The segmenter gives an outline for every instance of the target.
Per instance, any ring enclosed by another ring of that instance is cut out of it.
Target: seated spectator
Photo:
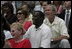
[[[22,34],[24,33],[23,28],[21,23],[17,22],[15,23],[14,23],[10,26],[11,28],[11,32],[9,34],[11,33],[12,37],[13,38],[8,38],[8,40],[7,40],[10,47],[13,48],[31,48],[31,45],[29,40],[22,37],[24,36]],[[6,34],[5,36],[7,36]]]
[[[3,16],[1,16],[1,33],[2,33],[1,38],[4,38],[0,40],[5,40],[1,42],[2,43],[2,45],[1,45],[2,48],[9,48],[9,45],[5,43],[7,43],[6,40],[7,40],[7,37],[9,37],[9,35],[7,34],[6,35],[8,35],[8,36],[4,36],[3,34],[7,33],[7,32],[10,32],[10,27],[9,24],[6,22],[5,18]],[[2,47],[3,44],[3,47]],[[2,35],[3,35],[3,36]],[[3,43],[4,43],[4,44]]]
[[[33,24],[28,30],[24,36],[24,37],[29,38],[32,46],[32,48],[50,48],[51,38],[51,33],[50,28],[43,23],[44,18],[44,14],[40,11],[35,11],[33,17]]]
[[[49,26],[51,30],[52,36],[51,48],[70,48],[70,45],[68,40],[66,39],[69,39],[69,35],[64,21],[62,19],[55,15],[57,11],[56,7],[53,5],[48,5],[48,7],[47,5],[45,9],[46,17],[44,21],[45,24]]]
[[[27,11],[28,15],[27,17],[26,15],[26,20],[29,21],[33,22],[32,21],[32,13],[30,13],[30,6],[28,4],[24,4],[24,6],[23,4],[21,8],[23,8],[21,9]]]
[[[13,8],[12,4],[8,2],[6,4],[5,2],[2,6],[2,16],[5,17],[6,20],[9,25],[13,24],[12,23],[17,21],[17,18],[13,12],[14,9]]]
[[[27,19],[28,15],[27,11],[20,9],[18,9],[17,13],[18,23],[19,21],[22,25],[23,23],[23,28],[26,32],[28,29],[32,24],[32,22],[27,20],[26,17]]]
[[[66,26],[68,30],[69,36],[70,34],[70,39],[69,40],[71,45],[72,45],[72,37],[71,39],[72,33],[71,34],[72,30],[72,22],[71,9],[71,1],[65,1],[64,4],[65,8],[59,16],[59,17],[65,21]],[[72,47],[72,46],[71,46],[71,47]]]
[[[60,14],[62,11],[63,10],[62,1],[53,1],[53,5],[55,5],[57,9],[57,14]]]

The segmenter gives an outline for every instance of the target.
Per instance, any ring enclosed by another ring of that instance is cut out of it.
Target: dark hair
[[[5,7],[9,7],[11,10],[12,15],[13,13],[13,9],[14,11],[13,5],[11,3],[7,2],[8,3],[4,3],[2,6],[2,9],[5,5]]]
[[[58,5],[62,5],[62,1],[58,1],[57,4]],[[55,2],[52,3],[55,5]]]
[[[51,1],[47,1],[47,4],[51,4]]]
[[[23,8],[18,8],[17,11],[18,13],[19,9],[24,16],[25,14],[25,19],[28,15],[28,12],[22,9]]]

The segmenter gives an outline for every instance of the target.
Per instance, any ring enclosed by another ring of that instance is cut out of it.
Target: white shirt
[[[11,38],[13,38],[13,37],[10,32],[11,31],[3,30],[5,36],[5,40],[7,40]]]
[[[35,25],[32,25],[28,30],[24,36],[24,39],[26,37],[30,39],[31,44],[32,48],[37,48],[41,47],[46,48],[50,48],[51,37],[52,35],[50,29],[47,25],[43,24],[37,29],[36,30]]]
[[[60,18],[56,16],[55,17],[55,18],[52,24],[49,22],[48,18],[45,18],[44,23],[50,27],[52,35],[52,38],[56,38],[60,36],[61,35],[68,36],[69,37],[67,29],[64,21]]]

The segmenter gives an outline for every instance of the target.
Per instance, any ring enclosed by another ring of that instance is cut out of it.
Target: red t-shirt
[[[9,42],[11,47],[14,48],[31,48],[31,44],[29,40],[27,39],[25,39],[20,42],[16,43],[14,39],[9,39],[8,42]]]
[[[23,23],[23,28],[27,31],[30,26],[32,25],[31,21],[27,21]]]

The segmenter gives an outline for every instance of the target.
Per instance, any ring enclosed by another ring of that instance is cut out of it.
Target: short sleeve
[[[60,31],[61,35],[63,35],[69,37],[68,31],[64,21],[62,19],[62,22],[60,24]]]

